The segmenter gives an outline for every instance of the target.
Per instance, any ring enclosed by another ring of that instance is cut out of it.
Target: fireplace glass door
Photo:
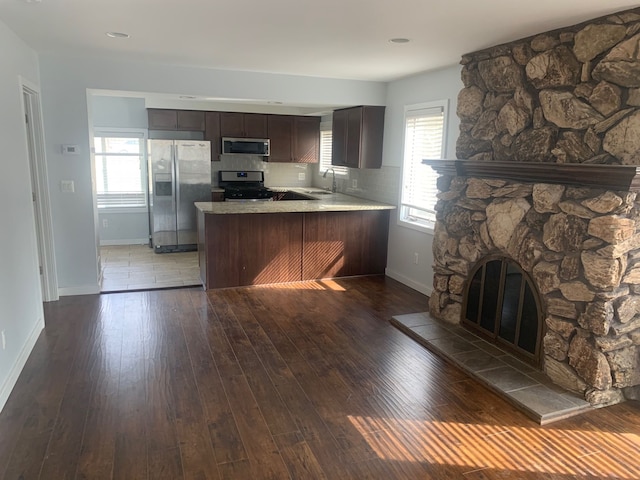
[[[480,262],[471,273],[471,278],[466,291],[464,308],[465,314],[463,324],[509,350],[530,363],[537,366],[539,362],[540,346],[542,334],[542,325],[537,293],[530,278],[516,263],[505,258],[492,257]]]

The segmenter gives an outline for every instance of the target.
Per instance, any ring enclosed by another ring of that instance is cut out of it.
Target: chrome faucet
[[[329,171],[331,171],[333,175],[332,187],[331,191],[336,194],[337,188],[335,174],[335,170],[332,168],[330,168],[326,170],[323,175],[323,178],[327,178],[326,177]]]

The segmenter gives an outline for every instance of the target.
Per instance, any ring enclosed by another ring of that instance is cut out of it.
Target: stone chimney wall
[[[457,112],[461,122],[456,156],[461,159],[491,161],[624,164],[640,164],[640,32],[640,12],[639,8],[466,55],[462,59],[462,79],[465,87],[459,94]]]
[[[579,392],[596,407],[616,403],[627,398],[640,399],[640,205],[634,193],[547,183],[521,183],[509,180],[447,176],[440,178],[434,245],[434,290],[430,300],[430,313],[451,322],[460,323],[466,283],[473,265],[485,255],[501,254],[516,261],[533,277],[544,307],[544,370],[552,380],[570,390]],[[640,165],[640,7],[466,55],[461,59],[464,88],[459,94],[457,112],[461,122],[457,148],[457,158],[481,162],[500,161],[529,162]]]

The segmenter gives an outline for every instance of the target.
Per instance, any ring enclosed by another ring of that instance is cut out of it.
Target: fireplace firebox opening
[[[488,256],[477,263],[471,272],[465,293],[463,307],[464,314],[462,324],[469,329],[493,342],[498,346],[507,350],[533,366],[540,369],[541,357],[541,346],[543,335],[543,322],[541,316],[540,299],[535,285],[527,273],[513,260],[500,256]]]

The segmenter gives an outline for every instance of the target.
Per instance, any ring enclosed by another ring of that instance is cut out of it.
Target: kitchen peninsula
[[[317,189],[299,189],[309,200],[249,202],[199,202],[195,204],[198,212],[198,248],[201,277],[205,289],[289,282],[334,277],[375,274],[383,274],[386,267],[389,215],[394,206],[337,193],[328,194]]]

